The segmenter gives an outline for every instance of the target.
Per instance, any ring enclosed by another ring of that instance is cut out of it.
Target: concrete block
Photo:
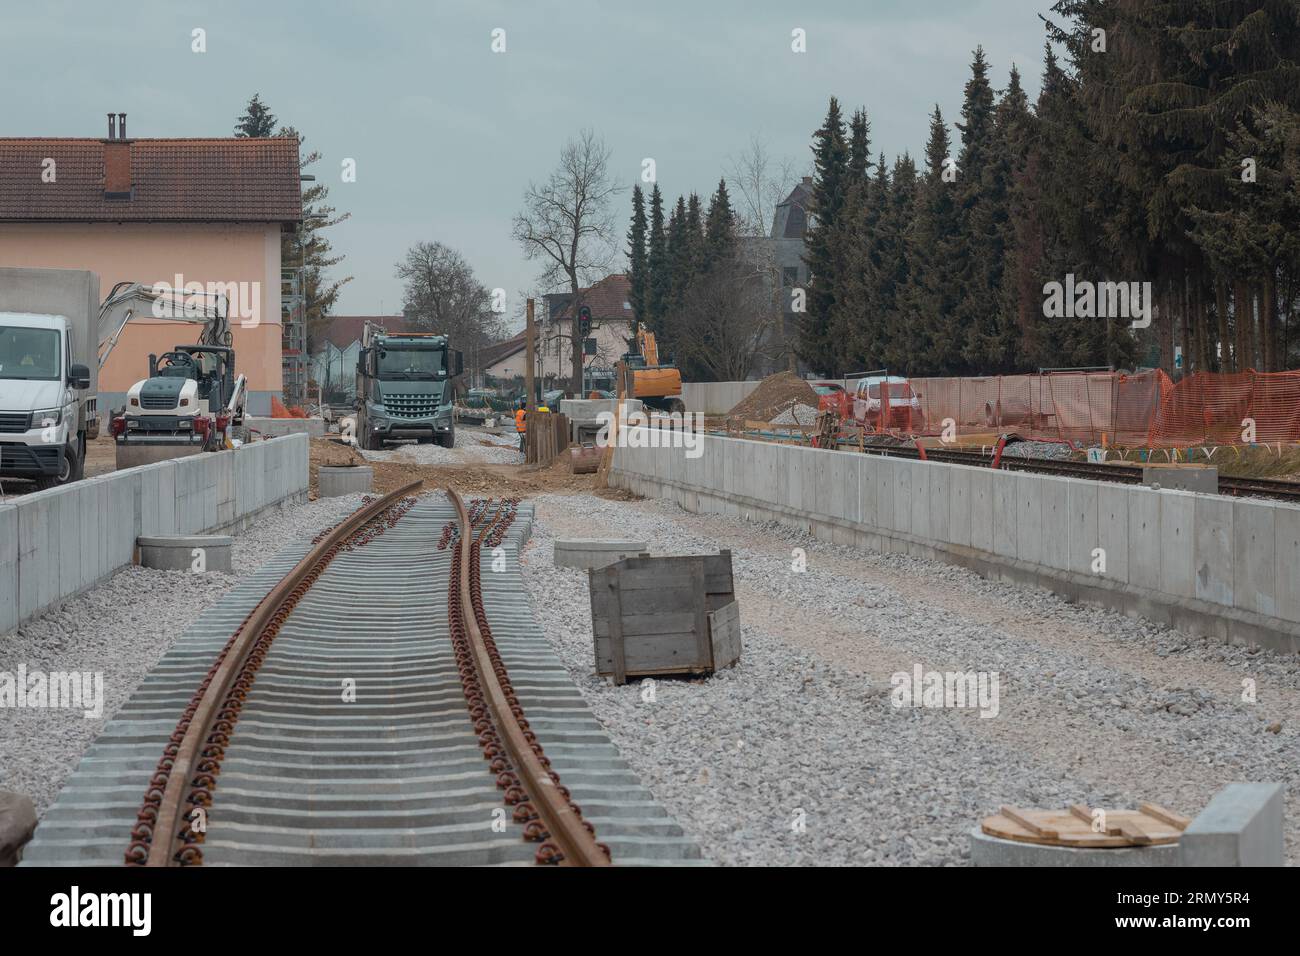
[[[1161,497],[1163,493],[1142,487],[1128,487],[1129,541],[1127,566],[1129,583],[1154,590],[1161,589],[1161,558],[1166,546],[1161,531]],[[1103,547],[1107,546],[1103,539]]]
[[[878,528],[876,511],[877,499],[877,485],[880,479],[879,459],[875,456],[858,454],[858,523],[865,528]]]
[[[299,433],[312,437],[323,437],[326,432],[326,424],[323,418],[278,418],[246,416],[245,425],[266,438],[276,437]]]
[[[905,465],[910,476],[909,487],[910,525],[909,533],[915,536],[929,539],[932,535],[929,489],[933,466],[928,462],[906,460]]]
[[[1020,490],[1017,483],[1017,476],[1011,473],[999,471],[994,473],[993,494],[994,499],[993,530],[994,553],[1000,556],[1013,559],[1017,557],[1017,526],[1020,519]]]
[[[824,463],[822,457],[826,453],[817,449],[799,447],[793,450],[802,472],[801,486],[804,498],[798,507],[802,510],[815,514],[823,513],[823,500],[826,488],[821,487],[820,478]]]
[[[1245,499],[1232,501],[1232,594],[1234,607],[1271,616],[1277,615],[1279,607],[1276,570],[1278,566],[1277,539],[1279,528],[1279,512],[1287,506],[1271,502]],[[1300,577],[1300,566],[1290,565],[1290,575],[1293,580]]]
[[[554,546],[553,561],[555,567],[586,569],[599,569],[628,557],[633,557],[648,553],[648,543],[643,540],[621,539],[556,539]]]
[[[1082,574],[1093,574],[1094,552],[1100,546],[1099,497],[1100,485],[1094,481],[1068,481],[1067,494],[1067,547],[1064,564],[1051,566]]]
[[[1275,506],[1275,591],[1278,616],[1290,621],[1300,621],[1300,506],[1281,504]]]
[[[876,520],[873,528],[878,531],[889,530],[894,527],[894,508],[893,504],[896,481],[895,471],[899,460],[883,457],[874,457],[873,462],[875,477],[876,504],[875,508]]]
[[[232,568],[232,537],[227,535],[178,535],[150,536],[142,535],[136,540],[140,550],[140,563],[145,567],[162,570],[173,570],[197,573],[212,571],[230,572]]]
[[[369,493],[373,488],[373,468],[369,466],[321,466],[318,471],[318,491],[321,498],[334,497],[357,493]]]
[[[1213,465],[1197,465],[1175,464],[1160,465],[1147,463],[1143,468],[1143,484],[1149,487],[1157,487],[1161,489],[1180,490],[1205,494],[1218,494],[1218,468]]]
[[[951,483],[953,474],[961,467],[932,462],[927,469],[929,477],[929,485],[928,489],[929,535],[934,541],[941,543],[950,543],[951,503]]]
[[[1195,597],[1195,495],[1189,492],[1163,491],[1153,492],[1158,496],[1160,505],[1161,541],[1161,559],[1159,589],[1167,594],[1185,597]]]
[[[995,553],[994,535],[995,499],[994,484],[996,473],[990,469],[972,469],[969,476],[970,492],[970,547],[990,553]]]
[[[953,544],[966,547],[971,546],[972,520],[972,469],[960,467],[949,467],[948,472],[949,513],[948,522],[948,541]]]
[[[1043,511],[1043,477],[1031,474],[1014,473],[1008,476],[1013,480],[1015,500],[1015,526],[1013,531],[1016,541],[1015,557],[1026,562],[1036,564],[1042,563]]]
[[[1247,866],[1284,866],[1283,787],[1277,783],[1233,783],[1222,789],[1184,831],[1178,845],[1181,851],[1181,865],[1188,866],[1242,867]]]
[[[1069,496],[1071,485],[1087,483],[1053,476],[1040,476],[1041,499],[1041,538],[1040,563],[1059,570],[1070,570],[1070,532],[1072,523]]]
[[[52,570],[57,574],[57,600],[73,595],[92,582],[84,579],[81,563],[77,558],[80,541],[80,501],[83,490],[79,482],[57,489],[52,497],[51,521],[58,522],[54,530],[57,536],[52,542],[55,549]],[[133,500],[130,505],[133,510],[136,504]]]
[[[1233,606],[1234,589],[1233,554],[1234,543],[1233,522],[1233,501],[1214,495],[1196,495],[1193,502],[1194,532],[1193,543],[1194,549],[1193,564],[1195,573],[1194,590],[1195,597],[1226,606]]]
[[[893,491],[893,507],[889,526],[894,530],[903,533],[911,533],[912,527],[913,472],[915,463],[904,459],[892,459],[894,484]]]
[[[93,479],[102,496],[99,534],[101,559],[99,578],[133,562],[136,538],[141,534],[141,520],[135,504],[142,498],[138,475],[132,469],[124,472],[104,475]]]
[[[1130,488],[1119,484],[1099,483],[1097,487],[1098,511],[1098,546],[1103,549],[1105,560],[1105,577],[1114,581],[1125,582],[1129,580],[1130,530],[1129,506],[1130,502]],[[1090,564],[1087,570],[1092,573]]]
[[[19,571],[19,512],[14,504],[0,504],[0,636],[16,629],[19,623],[18,577]]]
[[[1003,839],[986,834],[977,826],[969,832],[971,866],[979,867],[1174,867],[1180,865],[1179,844],[1170,844],[1154,846],[1087,849],[1043,845]]]
[[[18,511],[18,609],[20,621],[25,621],[49,606],[56,597],[59,582],[58,561],[58,525],[55,498],[61,491],[57,489],[32,493],[18,499],[15,506]]]

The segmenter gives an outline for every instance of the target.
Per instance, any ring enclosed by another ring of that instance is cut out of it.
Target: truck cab
[[[84,470],[86,431],[85,413],[77,392],[90,389],[90,369],[74,361],[77,353],[72,322],[66,316],[32,313],[0,312],[0,475],[34,479],[41,488],[79,480]]]
[[[363,449],[380,450],[386,440],[415,439],[422,443],[434,442],[449,448],[454,446],[453,378],[462,372],[461,352],[449,349],[447,336],[421,333],[387,333],[367,325],[357,367],[356,440]]]

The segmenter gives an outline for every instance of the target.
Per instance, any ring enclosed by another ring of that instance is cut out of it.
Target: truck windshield
[[[444,352],[440,350],[420,349],[402,349],[389,346],[381,350],[378,362],[378,374],[381,379],[402,377],[419,378],[433,378],[445,371]]]
[[[60,333],[54,329],[48,329],[0,326],[0,379],[58,380],[60,369]]]

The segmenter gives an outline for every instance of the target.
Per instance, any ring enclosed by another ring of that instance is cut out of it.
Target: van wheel
[[[39,491],[72,483],[82,478],[84,473],[84,462],[74,446],[65,444],[59,472],[55,475],[49,476],[42,476],[36,479],[36,486]]]

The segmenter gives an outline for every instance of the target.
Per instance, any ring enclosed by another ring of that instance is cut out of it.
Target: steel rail
[[[422,479],[407,484],[359,509],[324,535],[310,550],[255,607],[225,650],[220,664],[202,689],[172,763],[161,798],[145,865],[158,867],[182,865],[177,856],[185,843],[182,832],[186,798],[196,786],[194,780],[199,763],[213,757],[213,749],[224,750],[223,744],[210,742],[219,722],[229,724],[229,718],[223,717],[226,702],[252,651],[268,629],[281,623],[287,615],[284,605],[307,588],[337,551],[354,533],[422,486]],[[220,729],[223,739],[231,731],[228,725]]]
[[[461,530],[457,544],[459,555],[458,585],[460,596],[460,612],[471,649],[479,684],[502,742],[520,779],[521,784],[549,835],[547,839],[559,849],[559,864],[575,866],[608,866],[609,858],[539,755],[540,748],[528,738],[532,735],[521,726],[522,709],[507,697],[477,619],[480,602],[475,600],[471,570],[477,545],[468,513],[460,496],[449,487],[447,493],[457,512]],[[498,513],[480,532],[481,539],[501,517],[499,508]]]

